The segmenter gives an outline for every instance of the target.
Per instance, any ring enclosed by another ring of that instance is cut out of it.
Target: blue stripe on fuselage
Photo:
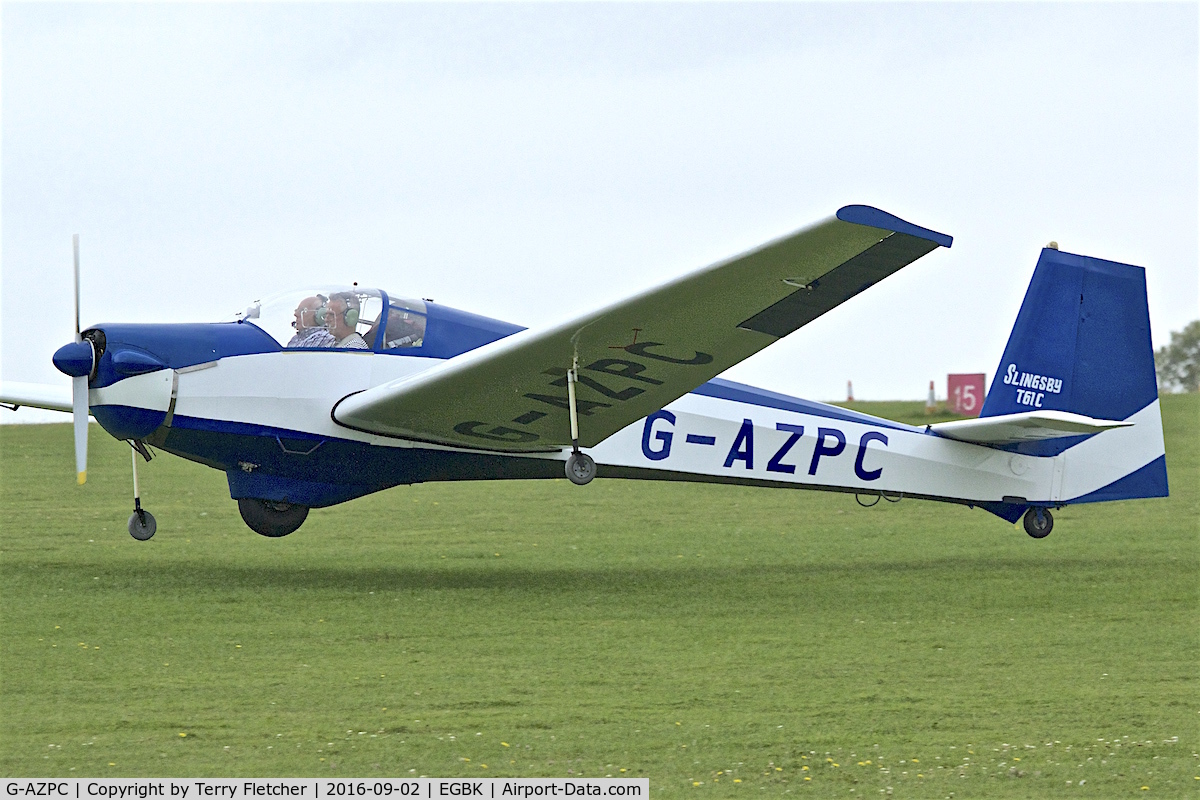
[[[93,389],[106,387],[127,377],[114,362],[115,358],[132,348],[132,352],[152,355],[167,368],[180,369],[233,356],[275,352],[282,348],[276,341],[256,326],[242,323],[174,323],[152,324],[103,323],[88,329],[104,331],[106,343],[105,351],[96,368],[96,374],[89,384]]]
[[[226,471],[232,496],[282,501],[318,507],[331,505],[397,485],[431,481],[549,478],[564,477],[562,461],[460,451],[384,446],[262,425],[197,418],[175,414],[170,428],[161,428],[145,441],[163,450]]]
[[[715,378],[692,391],[693,394],[816,416],[916,433],[924,432],[922,428],[888,420],[826,404],[802,399],[719,378]]]
[[[237,322],[215,323],[103,323],[89,328],[104,332],[106,348],[96,368],[96,375],[90,382],[91,389],[106,387],[132,374],[152,370],[155,362],[164,367],[177,370],[234,356],[276,352],[284,349],[274,338],[247,319]],[[449,359],[523,330],[521,326],[429,302],[427,306],[427,328],[422,346],[377,351],[387,355]],[[358,350],[338,350],[354,357],[361,357],[364,353]]]

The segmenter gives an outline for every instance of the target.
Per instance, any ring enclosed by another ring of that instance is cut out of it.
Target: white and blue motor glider
[[[58,350],[53,363],[73,380],[73,388],[11,383],[0,386],[0,402],[74,412],[78,482],[85,479],[88,416],[134,449],[135,510],[128,529],[139,540],[153,536],[156,523],[137,497],[136,462],[156,448],[223,471],[246,524],[260,534],[277,538],[298,529],[312,507],[326,507],[393,486],[427,481],[562,478],[584,485],[594,477],[727,483],[849,492],[870,500],[905,497],[956,503],[985,509],[1041,538],[1052,528],[1051,510],[1068,504],[1167,496],[1167,478],[1143,268],[1044,248],[979,418],[917,427],[723,380],[719,374],[937,248],[951,246],[951,238],[867,206],[846,206],[829,219],[644,293],[546,330],[533,330],[376,289],[325,286],[264,299],[230,322],[192,324],[100,324],[80,331],[78,320],[78,241],[76,245],[76,340]]]

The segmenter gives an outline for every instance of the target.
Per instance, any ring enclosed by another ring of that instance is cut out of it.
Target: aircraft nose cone
[[[92,370],[94,358],[92,343],[85,341],[68,343],[57,350],[52,358],[53,364],[58,370],[71,377],[80,377],[89,376]]]

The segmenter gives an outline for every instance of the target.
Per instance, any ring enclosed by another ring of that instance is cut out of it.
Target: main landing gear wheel
[[[584,485],[590,482],[596,475],[596,466],[594,460],[588,455],[584,453],[573,453],[568,457],[565,467],[567,476],[572,483],[579,485]]]
[[[1029,508],[1024,516],[1023,523],[1028,535],[1036,539],[1041,539],[1049,535],[1053,528],[1053,518],[1049,510],[1042,508]]]
[[[249,498],[241,498],[237,501],[240,514],[249,528],[266,537],[275,538],[286,536],[300,527],[305,520],[309,511],[309,507],[281,502]]]
[[[156,531],[156,521],[153,515],[149,512],[142,509],[137,509],[130,517],[128,521],[128,531],[133,538],[139,541],[145,541],[153,537]]]

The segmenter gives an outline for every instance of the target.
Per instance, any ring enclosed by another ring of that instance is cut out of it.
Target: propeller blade
[[[77,476],[77,484],[82,485],[86,480],[89,405],[88,400],[88,377],[85,375],[72,378],[75,453]]]
[[[88,398],[88,374],[72,378],[72,401],[77,485],[83,485],[86,480],[89,405]],[[74,342],[81,342],[80,307],[80,269],[79,234],[73,234],[74,265],[74,309],[75,313]]]

